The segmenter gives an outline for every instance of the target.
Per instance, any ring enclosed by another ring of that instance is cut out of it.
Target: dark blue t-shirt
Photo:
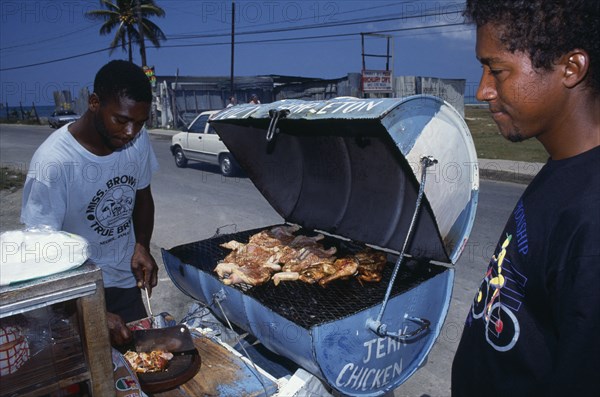
[[[598,395],[600,388],[600,376],[597,372],[597,363],[600,358],[600,146],[574,157],[557,161],[549,160],[527,188],[510,216],[484,278],[475,296],[454,361],[452,371],[452,396],[534,396],[567,395],[577,396]]]

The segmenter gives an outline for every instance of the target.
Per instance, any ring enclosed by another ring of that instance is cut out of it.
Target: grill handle
[[[417,217],[422,204],[422,199],[424,192],[427,174],[426,169],[439,161],[432,156],[423,156],[421,159],[422,170],[421,181],[416,202],[415,210],[403,245],[402,251],[397,260],[380,310],[375,320],[367,319],[366,327],[379,336],[385,337],[386,336],[394,337],[404,341],[414,338],[429,328],[430,321],[419,317],[405,316],[409,320],[422,324],[417,330],[408,334],[404,334],[387,332],[387,325],[381,322],[385,309],[389,300],[394,283],[405,255],[406,249],[412,236]]]

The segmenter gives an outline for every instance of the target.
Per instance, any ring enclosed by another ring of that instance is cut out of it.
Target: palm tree
[[[140,48],[140,53],[142,60],[142,65],[147,65],[144,39],[148,39],[155,47],[160,47],[160,40],[166,40],[166,36],[159,27],[147,18],[154,16],[161,17],[165,17],[165,11],[155,4],[155,0],[101,0],[101,3],[106,9],[88,11],[86,15],[96,19],[102,19],[105,21],[100,30],[100,35],[107,35],[116,30],[115,36],[110,44],[111,49],[110,54],[119,46],[124,50],[127,49],[130,63],[133,60],[132,55],[132,43],[135,42]]]

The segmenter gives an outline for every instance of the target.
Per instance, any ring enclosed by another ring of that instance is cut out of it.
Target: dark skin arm
[[[156,263],[150,252],[150,242],[153,230],[154,222],[154,204],[150,186],[137,191],[136,196],[133,214],[133,223],[136,240],[134,251],[131,262],[131,268],[139,288],[148,288],[149,295],[152,289],[157,283],[157,274],[158,268]],[[112,346],[118,346],[123,345],[131,341],[132,334],[121,317],[113,313],[107,312],[107,321]]]
[[[158,267],[150,252],[150,240],[152,235],[154,224],[154,203],[150,186],[143,189],[137,190],[133,215],[133,224],[135,233],[136,241],[134,252],[131,262],[131,268],[139,288],[148,288],[148,293],[151,294],[152,288],[157,285],[157,277]]]
[[[111,345],[116,346],[120,346],[125,344],[131,341],[132,336],[131,332],[122,319],[119,315],[113,313],[107,312],[106,315],[107,323],[109,330]]]

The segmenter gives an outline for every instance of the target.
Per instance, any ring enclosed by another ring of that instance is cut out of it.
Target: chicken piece
[[[221,247],[237,251],[242,250],[247,245],[256,245],[265,248],[273,248],[285,244],[291,243],[297,237],[292,234],[300,229],[300,227],[295,225],[290,226],[281,226],[275,227],[270,230],[264,230],[255,234],[250,236],[248,244],[245,244],[234,240],[221,244]]]
[[[311,266],[323,263],[332,263],[335,259],[334,254],[338,251],[334,246],[326,250],[318,247],[304,247],[298,250],[288,247],[284,250],[285,254],[279,258],[280,263],[283,263],[283,271],[300,271]]]
[[[312,237],[311,237],[303,235],[299,235],[294,238],[289,244],[289,246],[294,247],[298,247],[302,248],[303,247],[316,246],[320,247],[320,246],[318,242],[319,241],[325,238],[323,234],[318,234]]]
[[[294,281],[299,280],[310,284],[314,284],[324,277],[333,274],[338,270],[333,265],[333,260],[330,262],[317,263],[302,269],[298,272],[292,271],[283,271],[274,274],[272,278],[276,286],[282,281]]]
[[[376,251],[369,249],[365,249],[354,256],[359,261],[358,270],[358,277],[359,281],[374,282],[381,282],[383,269],[387,262],[387,256],[385,253]]]
[[[229,242],[222,244],[225,248],[234,249],[231,253],[226,256],[221,263],[216,266],[215,270],[225,285],[238,284],[243,283],[251,285],[259,285],[268,281],[273,273],[281,270],[281,265],[277,264],[276,251],[272,248],[262,247],[256,244],[244,244],[233,240]]]
[[[240,266],[256,266],[260,267],[265,266],[269,266],[277,264],[276,259],[272,258],[275,253],[274,251],[265,248],[254,244],[249,244],[244,247],[244,250],[236,251],[235,260],[234,262]]]
[[[264,230],[251,236],[247,245],[234,240],[221,244],[222,247],[232,250],[215,269],[215,270],[226,285],[241,283],[256,285],[262,284],[268,279],[266,273],[280,272],[273,276],[274,283],[278,285],[280,281],[299,280],[309,283],[314,283],[326,276],[331,276],[339,270],[333,266],[337,249],[333,247],[326,249],[318,242],[326,238],[321,233],[311,237],[303,235],[296,236],[292,234],[300,230],[299,226],[292,225],[275,227],[269,230]]]
[[[329,283],[334,280],[351,276],[356,274],[359,264],[358,260],[354,257],[345,257],[336,260],[333,264],[333,266],[335,269],[335,273],[322,278],[318,281],[320,286],[325,287]]]
[[[267,266],[271,267],[276,271],[280,270],[281,266],[278,265],[277,256],[278,251],[276,249],[272,248],[263,247],[256,244],[245,244],[239,243],[236,249],[226,256],[221,262],[237,263],[240,266]],[[229,244],[229,246],[234,246],[234,244]]]
[[[272,277],[272,279],[276,287],[282,281],[295,281],[299,279],[299,273],[297,272],[276,272]]]
[[[298,225],[284,225],[282,226],[275,227],[270,230],[270,231],[274,236],[280,239],[290,237],[294,237],[293,234],[299,230],[300,230],[300,226]]]
[[[266,248],[271,248],[289,244],[291,242],[295,239],[294,233],[300,229],[300,227],[296,225],[291,225],[289,226],[281,226],[275,227],[269,230],[264,230],[251,236],[249,240],[249,244],[251,243],[259,245]]]
[[[317,261],[319,257],[314,256],[310,256],[310,253],[308,249],[303,247],[292,247],[288,245],[284,245],[277,248],[278,252],[277,257],[279,263],[283,264],[284,271],[296,271],[301,268],[295,268],[295,264],[296,265],[306,259],[306,265],[304,266],[309,266],[312,262]]]
[[[267,266],[241,267],[234,263],[220,262],[214,270],[219,275],[224,285],[241,284],[243,283],[255,286],[263,284],[271,279],[272,270]]]
[[[290,241],[294,240],[292,235],[289,239],[280,240],[269,232],[266,230],[251,236],[249,240],[249,244],[254,244],[259,245],[266,248],[272,248],[277,247],[285,243],[283,241]]]
[[[246,245],[242,243],[235,240],[232,240],[230,241],[219,245],[224,248],[226,248],[232,250],[237,250],[242,248]]]
[[[299,275],[299,279],[304,282],[311,284],[317,282],[323,278],[330,275],[334,274],[337,270],[333,264],[333,260],[330,262],[324,262],[316,264],[304,269],[302,269]]]
[[[225,262],[221,262],[219,263],[218,263],[214,270],[218,275],[221,279],[227,276],[234,271],[234,268],[238,268],[240,266],[238,266],[234,263]]]

